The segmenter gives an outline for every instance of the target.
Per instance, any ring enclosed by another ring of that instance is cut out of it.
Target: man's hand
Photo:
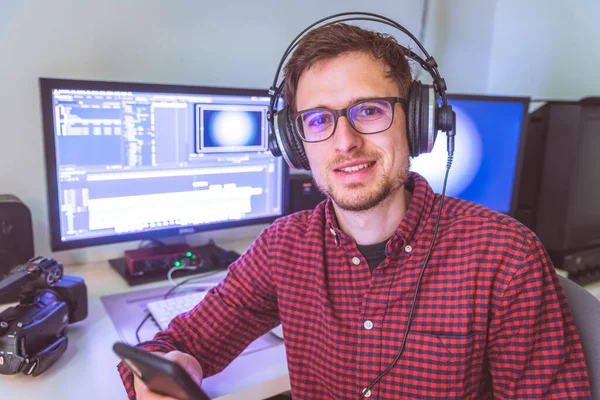
[[[188,373],[193,380],[200,386],[201,386],[203,375],[201,367],[198,361],[191,355],[175,350],[165,354],[157,352],[154,353],[177,363],[181,365]],[[171,397],[163,396],[152,392],[144,383],[141,379],[137,378],[134,373],[134,386],[137,400],[178,400]]]

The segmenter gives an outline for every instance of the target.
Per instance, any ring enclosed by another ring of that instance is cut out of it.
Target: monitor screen
[[[526,118],[528,112],[529,98],[463,95],[448,94],[448,102],[456,113],[457,120],[454,157],[447,184],[446,195],[478,203],[494,210],[513,215],[516,206],[517,192]],[[431,153],[421,155],[412,160],[412,170],[424,176],[436,192],[441,194],[447,161],[447,139],[445,133],[440,132]]]
[[[42,78],[40,82],[47,170],[48,195],[52,250],[60,250],[109,243],[190,233],[198,231],[269,222],[286,213],[287,167],[282,158],[274,158],[268,148],[269,126],[267,120],[269,98],[266,90],[198,87],[116,82],[63,80]]]

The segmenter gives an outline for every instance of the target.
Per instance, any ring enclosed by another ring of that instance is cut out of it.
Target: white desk
[[[101,296],[167,285],[165,281],[130,288],[126,283],[107,263],[103,263],[65,267],[65,273],[84,277],[88,290],[89,312],[85,320],[70,326],[68,334],[69,343],[66,353],[49,369],[38,377],[32,377],[19,374],[10,376],[0,375],[0,399],[62,399],[111,400],[126,399],[126,395],[116,368],[119,360],[112,350],[112,344],[120,339],[101,301]],[[204,381],[203,388],[211,398],[222,400],[241,399],[245,400],[262,399],[287,391],[290,387],[284,348],[282,344],[279,346],[239,357],[221,373]],[[596,296],[600,298],[600,282],[585,286]],[[207,278],[206,282],[219,280],[219,275]],[[6,308],[0,305],[0,310]]]
[[[150,288],[169,284],[165,281],[130,288],[107,262],[77,266],[65,266],[65,274],[82,276],[87,284],[89,307],[88,316],[84,321],[71,325],[68,334],[68,348],[61,358],[44,373],[36,377],[22,375],[0,375],[0,399],[58,399],[115,400],[127,398],[116,367],[119,360],[112,350],[112,344],[120,339],[101,301],[101,296],[135,290]],[[227,400],[241,399],[245,400],[262,399],[287,391],[290,387],[284,346],[281,344],[274,347],[239,357],[221,373],[206,379],[203,384],[203,389],[212,399]],[[217,281],[220,276],[207,277],[207,281]],[[0,305],[0,310],[6,308]]]

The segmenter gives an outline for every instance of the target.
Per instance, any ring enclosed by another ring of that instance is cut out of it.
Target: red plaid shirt
[[[419,175],[413,173],[407,187],[413,195],[405,217],[386,245],[386,259],[372,272],[353,239],[339,229],[330,200],[319,204],[315,210],[301,212],[281,218],[268,227],[241,257],[230,266],[227,277],[193,310],[174,319],[169,327],[143,346],[149,349],[166,352],[177,349],[198,358],[206,377],[217,373],[230,363],[250,342],[281,322],[283,326],[292,392],[295,399],[357,399],[364,388],[386,368],[398,353],[419,272],[431,241],[440,198]],[[589,383],[580,339],[554,269],[539,239],[530,231],[510,217],[462,200],[447,198],[442,212],[437,239],[423,278],[405,349],[396,366],[372,389],[371,399],[461,399],[590,398]],[[130,371],[120,363],[119,368],[129,397],[134,396]]]

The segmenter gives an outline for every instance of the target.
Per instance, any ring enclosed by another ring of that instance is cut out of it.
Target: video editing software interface
[[[270,99],[265,95],[165,93],[118,90],[91,90],[56,88],[52,90],[52,106],[60,236],[63,243],[88,239],[111,238],[134,233],[179,228],[179,233],[187,233],[185,228],[225,222],[274,218],[283,214],[284,165],[282,159],[273,157],[268,148],[268,124],[266,116]]]
[[[446,195],[456,197],[481,204],[491,209],[512,215],[515,209],[524,135],[524,122],[528,112],[529,98],[523,98],[464,95],[448,95],[448,102],[456,113],[457,121],[454,160],[449,174]],[[444,132],[440,132],[431,153],[421,155],[411,161],[411,170],[419,173],[425,177],[437,194],[442,191],[447,159],[447,139]]]

